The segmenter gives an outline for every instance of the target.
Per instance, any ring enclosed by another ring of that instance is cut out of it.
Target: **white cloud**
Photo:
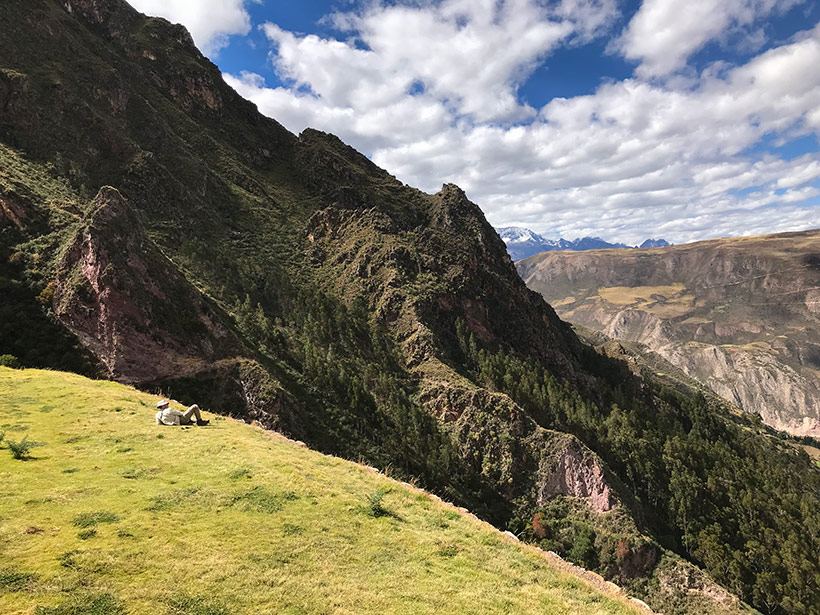
[[[265,24],[264,31],[278,49],[273,60],[278,73],[298,86],[309,85],[311,90],[330,105],[350,104],[367,109],[394,103],[412,89],[419,90],[478,121],[518,121],[534,116],[535,110],[518,102],[516,94],[518,87],[557,45],[575,35],[588,37],[603,27],[603,20],[614,11],[614,0],[567,0],[550,7],[537,0],[443,0],[437,3],[423,2],[409,5],[372,3],[362,13],[334,14],[334,23],[354,36],[366,49],[357,48],[353,41],[334,41],[312,36],[301,37],[284,31],[274,24]],[[568,18],[574,8],[578,13]]]
[[[246,35],[251,29],[250,15],[244,7],[248,0],[128,0],[133,7],[146,14],[163,17],[174,23],[180,23],[188,29],[197,45],[204,54],[214,56],[228,43],[228,35]]]
[[[651,83],[635,78],[603,85],[592,95],[553,100],[540,109],[527,109],[516,101],[517,86],[536,60],[553,48],[595,30],[594,20],[581,25],[562,19],[555,8],[518,0],[517,9],[530,12],[526,24],[496,12],[496,3],[451,2],[410,6],[378,6],[362,13],[346,13],[335,17],[360,44],[292,34],[270,24],[264,28],[275,48],[271,59],[289,87],[267,88],[259,74],[225,75],[229,84],[296,133],[309,126],[335,133],[406,182],[432,192],[450,180],[462,186],[496,226],[521,225],[546,234],[573,237],[591,233],[632,244],[662,234],[675,243],[722,235],[753,234],[819,226],[816,200],[820,194],[820,153],[810,153],[791,160],[758,152],[760,140],[775,137],[782,143],[820,129],[820,26],[735,68],[724,64],[690,81]],[[506,45],[513,33],[527,31],[539,43]],[[442,37],[458,38],[459,45],[438,45]],[[525,123],[502,121],[529,115]]]
[[[730,34],[749,27],[759,20],[773,13],[781,13],[805,0],[645,0],[629,24],[616,47],[629,59],[641,61],[636,72],[641,78],[663,77],[685,66],[689,57],[712,40],[725,41]],[[759,27],[748,32],[740,44],[747,46],[762,46],[764,34]]]

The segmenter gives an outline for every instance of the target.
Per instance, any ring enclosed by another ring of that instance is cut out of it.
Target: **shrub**
[[[371,493],[366,496],[366,512],[371,516],[377,518],[381,517],[396,516],[393,512],[384,507],[383,500],[386,493],[382,488],[376,491]]]
[[[14,459],[25,460],[30,458],[30,450],[36,444],[29,441],[27,436],[18,442],[9,439],[5,439],[5,443]]]
[[[8,354],[2,354],[0,357],[0,366],[16,369],[20,369],[21,365],[18,359],[14,355]]]

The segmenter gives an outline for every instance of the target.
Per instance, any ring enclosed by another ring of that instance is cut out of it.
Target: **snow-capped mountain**
[[[671,244],[664,239],[647,239],[638,247],[643,248],[669,247]]]
[[[520,227],[505,227],[496,229],[507,247],[508,252],[513,260],[517,261],[542,252],[561,250],[581,251],[586,250],[614,248],[631,248],[636,247],[620,243],[610,243],[599,237],[584,237],[569,241],[562,238],[555,240],[548,239],[528,229]],[[672,244],[663,239],[648,239],[641,244],[640,248],[659,247],[664,247]]]

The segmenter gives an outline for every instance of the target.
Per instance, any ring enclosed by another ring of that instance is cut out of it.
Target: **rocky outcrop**
[[[600,513],[609,512],[615,505],[614,493],[605,478],[601,463],[591,452],[580,444],[576,439],[568,441],[566,447],[541,460],[538,472],[536,501],[539,506],[557,495],[566,495],[584,499],[592,511]]]
[[[506,395],[454,382],[428,386],[420,397],[427,409],[448,426],[465,459],[510,500],[524,496],[536,506],[541,506],[557,496],[568,496],[579,499],[594,513],[609,512],[618,505],[618,499],[600,459],[575,437],[541,428]]]
[[[659,588],[659,596],[655,598],[656,607],[661,609],[665,602],[680,600],[680,594],[684,595],[686,600],[695,608],[705,615],[713,613],[732,612],[748,612],[737,597],[716,583],[712,579],[690,564],[683,561],[666,559],[657,569],[655,575]]]
[[[103,364],[109,376],[123,382],[142,382],[196,370],[203,364],[240,349],[239,343],[218,312],[176,268],[146,235],[139,220],[118,191],[112,188],[102,188],[93,202],[93,209],[78,231],[59,262],[54,287],[53,305],[55,314]]]

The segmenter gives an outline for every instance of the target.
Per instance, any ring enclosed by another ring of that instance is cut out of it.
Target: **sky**
[[[201,51],[219,66],[227,83],[295,134],[309,127],[334,133],[405,183],[436,193],[445,182],[459,184],[496,227],[523,225],[549,238],[592,236],[636,245],[651,236],[679,243],[717,237],[820,228],[820,0],[129,0],[134,8],[187,26]]]

